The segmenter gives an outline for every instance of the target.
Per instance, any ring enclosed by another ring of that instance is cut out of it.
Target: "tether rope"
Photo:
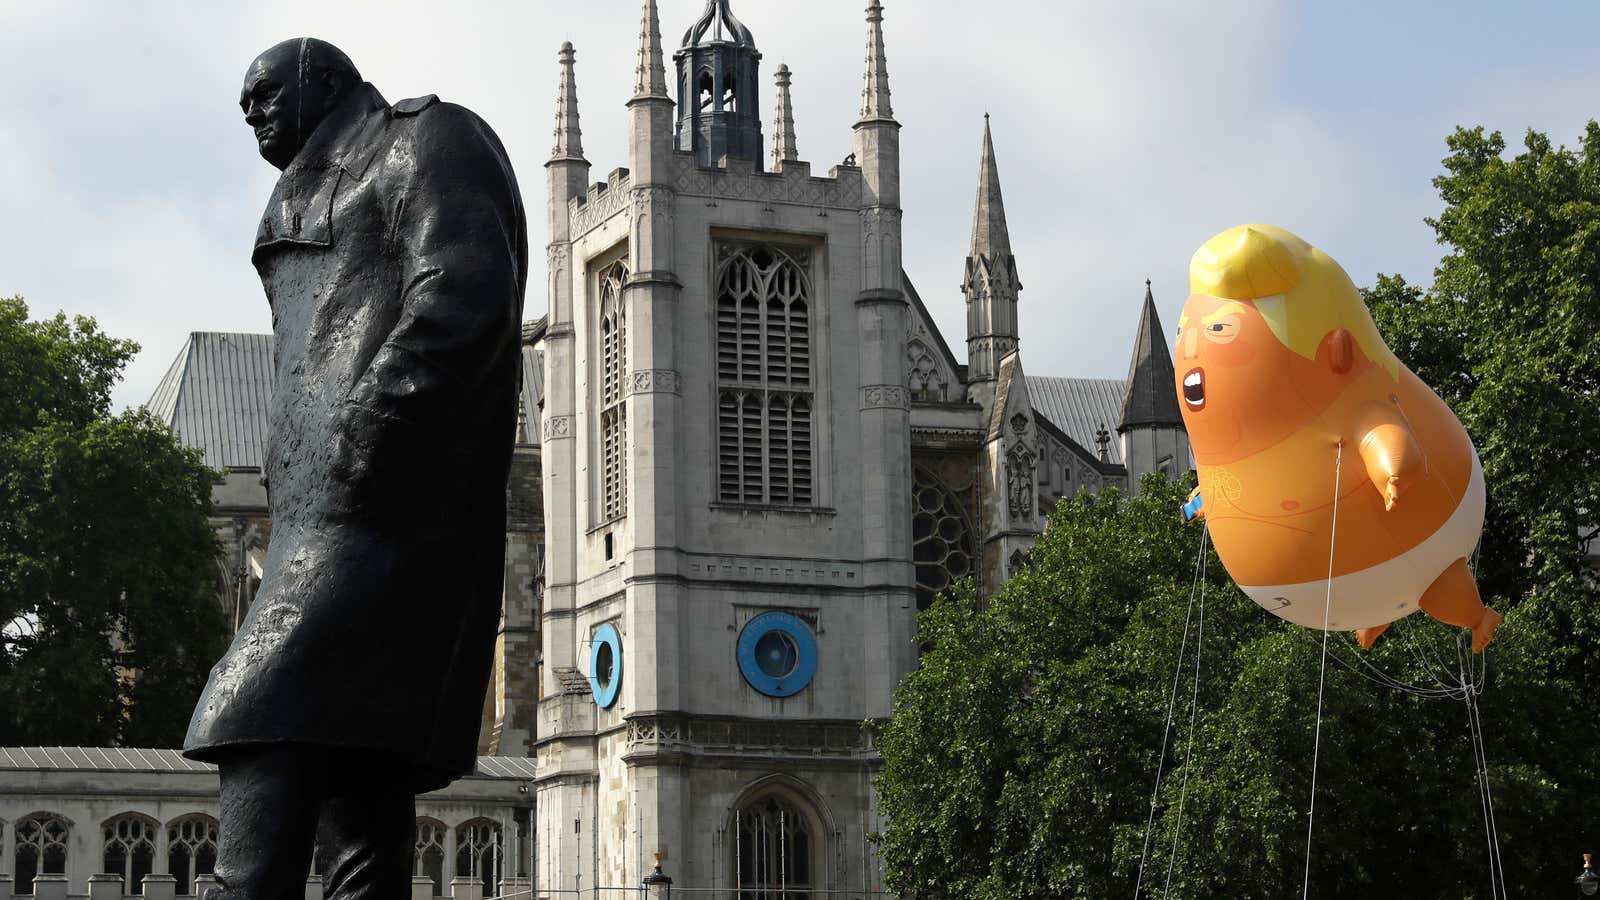
[[[1208,546],[1208,525],[1203,523],[1203,527],[1180,646],[1179,656],[1174,668],[1173,686],[1170,692],[1162,743],[1144,838],[1134,898],[1138,898],[1148,857],[1150,841],[1172,723],[1174,718],[1176,699],[1181,677],[1197,592],[1200,588],[1204,563]]]
[[[1331,611],[1331,594],[1336,542],[1337,524],[1342,466],[1343,439],[1337,445],[1335,469],[1335,478],[1328,570],[1326,585],[1321,664],[1319,674],[1318,697],[1314,738],[1314,749],[1306,845],[1306,861],[1303,885],[1303,900],[1309,896],[1309,883],[1311,867],[1311,853],[1314,824],[1316,787],[1320,750],[1320,735],[1326,670],[1329,622]]]
[[[1173,848],[1171,853],[1163,893],[1163,900],[1167,897],[1178,856],[1187,786],[1192,769],[1191,764],[1193,748],[1196,741],[1195,726],[1198,708],[1198,695],[1200,686],[1205,604],[1205,597],[1208,556],[1205,551],[1203,534],[1201,560],[1200,591],[1195,653],[1195,676],[1191,707],[1191,711],[1178,810],[1173,837]]]

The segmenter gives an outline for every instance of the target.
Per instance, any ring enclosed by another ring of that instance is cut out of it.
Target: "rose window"
[[[919,610],[927,608],[939,594],[950,588],[955,582],[972,574],[974,554],[971,533],[966,516],[957,497],[930,474],[920,470],[915,472],[913,544]]]

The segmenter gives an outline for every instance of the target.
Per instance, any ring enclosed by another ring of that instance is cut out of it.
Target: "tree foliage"
[[[214,595],[217,544],[207,521],[212,477],[197,451],[180,446],[171,432],[143,410],[110,414],[110,391],[137,346],[103,334],[90,318],[30,320],[21,298],[0,299],[0,743],[173,746],[180,741],[192,707],[226,632]]]
[[[925,897],[1102,897],[1164,894],[1187,897],[1297,896],[1306,873],[1307,821],[1321,654],[1320,633],[1284,623],[1258,609],[1232,585],[1214,554],[1200,555],[1201,529],[1180,524],[1174,512],[1190,487],[1152,476],[1138,497],[1084,494],[1058,505],[1032,555],[1033,566],[984,603],[962,590],[936,604],[921,619],[922,666],[900,686],[894,717],[880,728],[883,856],[892,888]],[[1600,686],[1600,593],[1583,557],[1600,509],[1600,126],[1591,123],[1575,151],[1530,132],[1524,152],[1508,160],[1501,136],[1463,128],[1451,137],[1438,186],[1446,208],[1431,223],[1448,250],[1427,290],[1382,275],[1366,297],[1392,349],[1456,409],[1481,451],[1491,502],[1478,568],[1484,594],[1507,617],[1478,672],[1488,776],[1509,895],[1562,895],[1600,831],[1585,804],[1600,769],[1600,727],[1587,702]],[[1441,695],[1474,665],[1455,631],[1415,615],[1396,624],[1371,651],[1361,651],[1347,634],[1330,634],[1309,874],[1317,897],[1490,897],[1488,849],[1466,704]],[[1194,652],[1200,596],[1204,584],[1204,634],[1198,667]]]

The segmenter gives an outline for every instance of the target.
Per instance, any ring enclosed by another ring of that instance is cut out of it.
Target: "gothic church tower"
[[[639,884],[657,851],[679,887],[811,890],[878,889],[882,883],[868,836],[880,827],[871,780],[876,758],[858,722],[889,715],[894,686],[915,664],[916,585],[911,555],[910,396],[904,362],[910,315],[902,274],[898,125],[891,111],[880,2],[868,2],[866,71],[852,164],[817,175],[798,156],[788,67],[779,69],[770,173],[759,112],[759,53],[753,33],[722,0],[709,0],[675,53],[677,103],[670,97],[656,1],[643,0],[634,93],[628,101],[628,164],[592,186],[580,138],[573,49],[561,49],[556,144],[549,164],[550,274],[543,423],[547,553],[538,726],[535,874],[539,889],[570,891]]]

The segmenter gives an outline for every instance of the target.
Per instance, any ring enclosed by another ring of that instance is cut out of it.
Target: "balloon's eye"
[[[1237,315],[1226,315],[1214,321],[1203,323],[1203,333],[1208,340],[1218,343],[1228,343],[1236,338],[1240,327],[1240,321]]]

